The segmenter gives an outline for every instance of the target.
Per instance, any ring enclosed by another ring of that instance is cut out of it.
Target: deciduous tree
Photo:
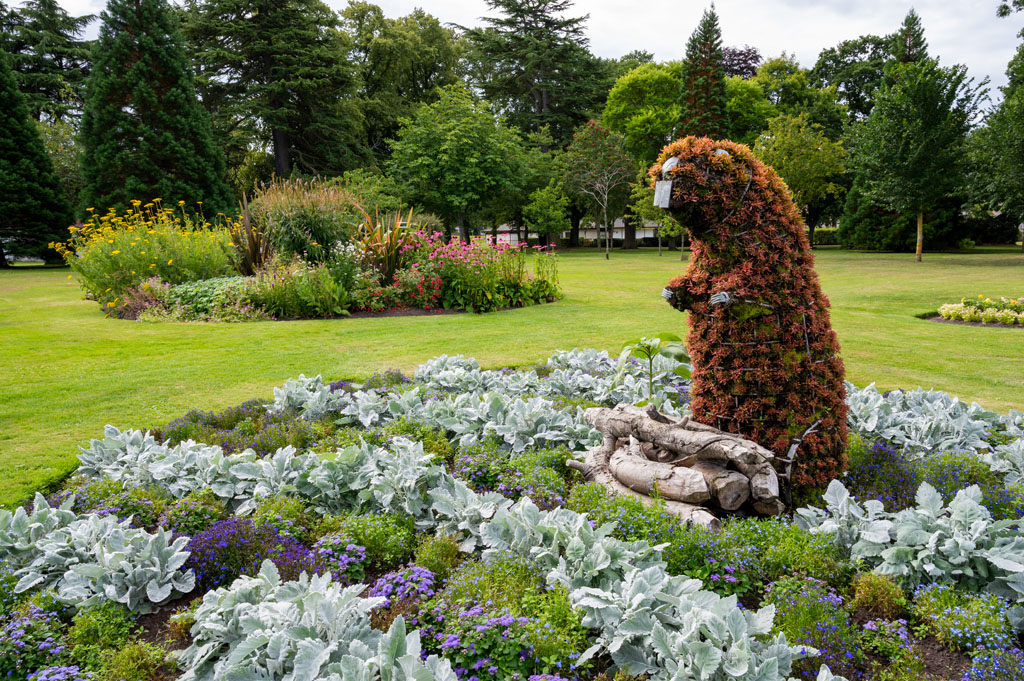
[[[470,232],[468,219],[487,202],[516,186],[520,179],[521,142],[516,131],[505,126],[497,119],[487,103],[477,100],[461,84],[443,88],[439,102],[421,105],[412,118],[402,120],[397,138],[391,142],[393,153],[388,165],[389,174],[402,185],[406,198],[418,207],[437,213],[449,228],[457,226],[463,239],[468,241]]]
[[[779,57],[771,59],[762,64],[754,80],[762,89],[766,97],[776,108],[780,114],[798,115],[805,112],[810,122],[821,125],[830,139],[837,140],[842,136],[847,117],[846,109],[838,100],[836,85],[820,88],[812,86],[808,70],[802,68],[793,55],[783,54]]]
[[[985,91],[985,82],[975,86],[964,66],[942,67],[933,59],[892,64],[890,71],[893,81],[879,91],[874,109],[855,137],[855,150],[852,160],[866,196],[897,212],[917,214],[916,260],[920,262],[923,245],[923,221],[925,211],[938,204],[957,189],[963,178],[966,136]]]
[[[421,103],[436,101],[439,88],[458,82],[463,45],[453,29],[443,26],[437,18],[417,8],[409,15],[393,19],[386,17],[380,7],[368,2],[351,2],[341,13],[341,27],[351,38],[348,60],[355,66],[359,77],[358,98],[364,121],[365,144],[380,163],[391,154],[386,141],[394,137],[399,127],[399,119],[413,114]]]
[[[577,129],[566,152],[565,161],[566,185],[579,196],[585,198],[590,205],[594,215],[601,217],[606,238],[605,249],[606,260],[610,257],[611,235],[610,217],[613,221],[624,209],[629,193],[629,186],[637,168],[627,152],[624,137],[595,121],[590,121]]]
[[[754,78],[758,68],[762,61],[762,57],[758,49],[749,45],[745,45],[741,47],[723,47],[723,66],[727,77],[738,77],[744,79]]]
[[[844,190],[836,181],[839,175],[844,172],[846,154],[841,143],[829,140],[820,126],[809,122],[805,113],[797,116],[781,115],[770,121],[768,128],[757,140],[754,150],[759,159],[771,166],[785,181],[797,206],[803,214],[810,229],[810,238],[812,245],[815,225],[809,220],[808,209],[810,204],[830,197],[834,200],[840,200]]]
[[[863,35],[858,38],[844,41],[834,47],[823,49],[809,75],[811,81],[817,88],[835,86],[839,101],[845,104],[851,119],[860,120],[869,115],[873,105],[873,93],[881,85],[885,63],[892,58],[891,46],[892,36]]]
[[[680,81],[678,65],[649,63],[638,67],[619,79],[609,94],[602,118],[604,124],[610,129],[624,135],[628,152],[634,157],[649,166],[663,146],[669,142],[680,115],[678,100]]]

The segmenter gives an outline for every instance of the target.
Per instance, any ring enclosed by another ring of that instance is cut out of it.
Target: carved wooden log
[[[629,448],[619,448],[609,457],[609,470],[618,481],[633,490],[650,496],[656,488],[660,496],[689,503],[701,503],[711,499],[711,493],[703,475],[697,470],[665,463],[649,461],[630,452]]]

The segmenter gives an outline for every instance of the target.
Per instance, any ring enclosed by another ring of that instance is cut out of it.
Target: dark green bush
[[[301,542],[308,541],[311,531],[311,527],[315,524],[316,519],[298,498],[276,495],[261,499],[253,513],[252,517],[254,525],[257,529],[265,527],[271,528],[282,536],[290,537]]]

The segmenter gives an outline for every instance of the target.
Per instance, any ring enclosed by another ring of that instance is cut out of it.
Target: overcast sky
[[[1003,20],[994,15],[999,0],[791,0],[717,0],[724,45],[754,45],[767,58],[784,52],[794,53],[801,64],[810,69],[822,49],[864,34],[886,34],[895,30],[911,6],[921,15],[931,55],[938,56],[943,64],[966,63],[972,76],[980,79],[988,75],[994,88],[1006,83],[1005,68],[1018,43],[1017,35],[1024,23],[1024,12]],[[592,52],[603,57],[616,57],[635,49],[647,49],[659,60],[679,59],[685,51],[686,40],[693,31],[706,4],[683,0],[576,0],[574,15],[590,14],[587,26]],[[472,26],[488,13],[485,0],[378,0],[387,16],[401,16],[420,6],[443,21]],[[102,0],[60,0],[60,4],[72,14],[98,13],[106,3]],[[326,0],[336,10],[345,7],[348,0]]]

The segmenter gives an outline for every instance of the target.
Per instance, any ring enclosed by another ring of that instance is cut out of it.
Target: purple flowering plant
[[[70,651],[64,642],[64,628],[58,615],[31,603],[25,611],[8,620],[0,630],[0,677],[12,681],[25,681],[31,673],[49,667],[58,666],[69,660]]]
[[[387,599],[379,606],[386,608],[397,602],[429,599],[435,595],[435,575],[425,567],[411,566],[400,570],[389,572],[376,580],[369,590],[369,596],[378,596]]]
[[[335,581],[346,584],[353,584],[361,581],[365,578],[367,559],[366,549],[362,546],[354,544],[345,533],[332,533],[320,538],[313,546],[308,559],[309,572],[317,574],[330,573]]]
[[[28,681],[89,681],[93,676],[91,672],[82,671],[77,665],[69,665],[67,666],[52,666],[41,669],[33,673],[28,676]]]
[[[762,605],[774,604],[777,608],[776,627],[785,634],[791,645],[800,645],[819,650],[819,656],[800,660],[794,663],[793,674],[798,679],[816,679],[821,663],[827,664],[836,674],[840,674],[851,680],[866,678],[860,665],[863,660],[863,652],[860,645],[861,633],[851,621],[842,597],[825,582],[813,578],[785,577],[769,585]]]
[[[251,520],[233,517],[217,522],[208,529],[193,536],[188,545],[190,555],[184,568],[194,570],[197,588],[207,590],[229,584],[239,576],[256,574],[265,558],[275,563],[284,579],[294,579],[308,565],[310,550],[292,538],[280,535],[271,527],[256,528]]]
[[[981,649],[974,655],[971,667],[965,671],[961,681],[1019,681],[1024,665],[1024,652],[1018,647],[1006,648]]]

